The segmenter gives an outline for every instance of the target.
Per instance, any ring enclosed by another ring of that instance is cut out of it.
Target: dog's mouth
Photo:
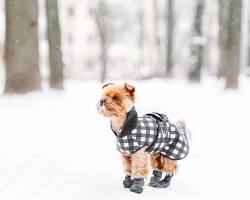
[[[100,105],[100,103],[97,104],[97,109],[99,113],[104,115],[105,117],[118,116],[119,116],[119,112],[114,109],[110,107],[105,104]]]
[[[105,117],[107,115],[110,110],[110,108],[105,104],[100,105],[100,103],[97,104],[97,109],[99,113],[104,115]]]
[[[104,114],[105,111],[107,110],[106,105],[102,104],[101,106],[99,102],[97,105],[97,109],[99,113]]]

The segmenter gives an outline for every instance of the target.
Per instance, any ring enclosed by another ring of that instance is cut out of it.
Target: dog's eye
[[[117,96],[113,96],[112,99],[112,100],[117,101],[118,99],[118,97]]]

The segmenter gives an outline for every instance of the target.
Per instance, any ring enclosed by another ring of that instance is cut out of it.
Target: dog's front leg
[[[149,172],[148,157],[149,159],[148,153],[145,152],[145,148],[142,148],[142,149],[131,155],[132,167],[131,173],[132,179],[132,184],[130,188],[130,191],[138,193],[140,193],[143,191],[144,181],[144,180],[147,176]]]
[[[124,169],[124,171],[125,175],[126,175],[124,180],[123,183],[124,188],[130,188],[132,184],[131,176],[132,166],[131,156],[127,155],[122,155],[122,161]]]

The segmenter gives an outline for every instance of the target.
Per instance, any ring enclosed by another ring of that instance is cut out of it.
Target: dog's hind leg
[[[150,180],[149,185],[149,186],[156,187],[164,188],[169,186],[171,179],[173,175],[177,170],[178,166],[176,161],[169,159],[166,157],[160,154],[153,154],[150,156],[150,160],[151,166],[153,170],[153,175]],[[161,180],[162,174],[162,172],[166,172],[166,176]]]
[[[164,156],[161,156],[161,159],[162,169],[166,174],[166,175],[160,182],[159,187],[165,188],[169,186],[174,173],[176,173],[178,168],[177,161],[173,160],[170,159]]]
[[[161,171],[162,169],[161,158],[161,154],[155,153],[156,154],[151,154],[150,157],[150,164],[152,169],[154,170]]]
[[[161,158],[160,158],[162,166],[162,170],[167,174],[170,174],[171,175],[177,172],[178,168],[178,166],[177,161],[173,160],[170,159],[162,155],[161,154]]]
[[[153,168],[152,177],[151,176],[150,181],[148,185],[152,187],[158,187],[158,185],[161,179],[162,175],[162,170],[161,155],[156,153],[157,154],[151,154],[150,157],[150,163],[152,170]]]

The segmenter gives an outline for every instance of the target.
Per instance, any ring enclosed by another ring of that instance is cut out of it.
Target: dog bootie
[[[169,186],[171,181],[172,176],[173,178],[173,173],[172,175],[166,175],[164,179],[160,181],[158,187],[165,188]]]
[[[124,188],[130,188],[132,184],[131,176],[127,175],[123,181],[123,184]]]
[[[161,171],[153,170],[153,176],[152,176],[148,185],[152,187],[158,187],[160,181],[162,176],[162,172]]]
[[[142,193],[143,191],[144,182],[144,178],[134,178],[132,181],[132,186],[131,184],[130,191],[133,192],[138,193]]]

